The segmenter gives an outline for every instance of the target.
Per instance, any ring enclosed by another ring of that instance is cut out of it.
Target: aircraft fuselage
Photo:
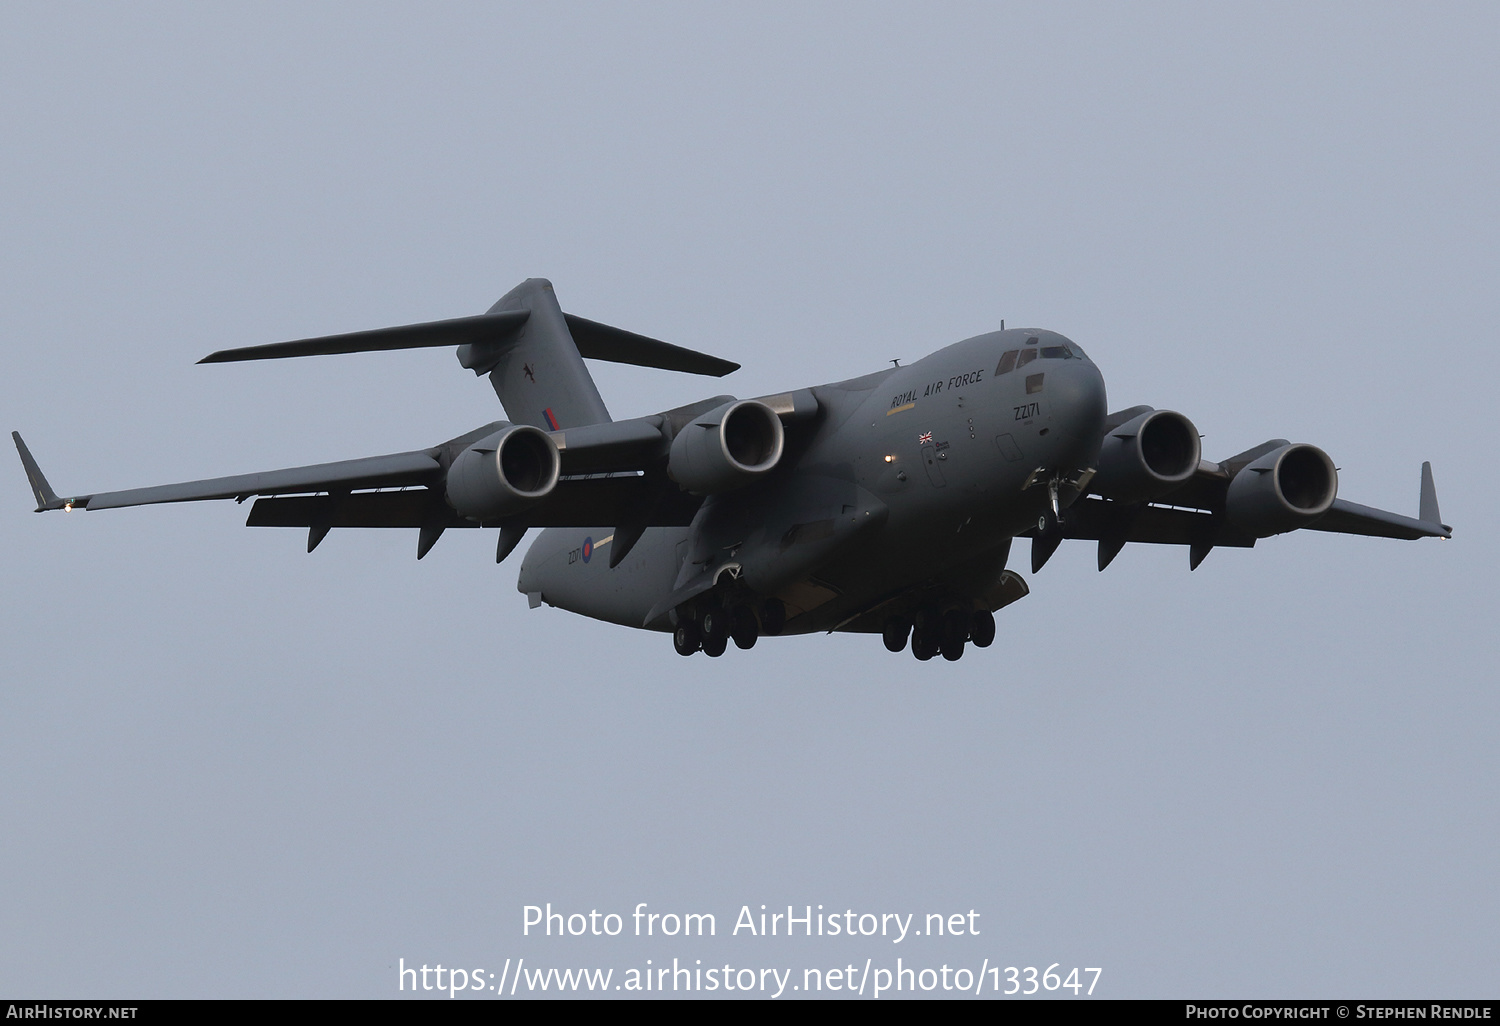
[[[751,595],[780,598],[787,606],[786,634],[837,629],[879,630],[880,618],[860,617],[885,603],[978,603],[999,582],[1012,537],[1043,520],[1053,504],[1052,485],[1074,479],[1094,464],[1107,407],[1103,377],[1078,347],[1054,332],[1012,328],[967,339],[905,366],[814,388],[820,415],[795,457],[752,485],[708,497],[691,526],[650,528],[617,568],[608,566],[609,529],[549,528],[533,543],[522,564],[517,588],[554,606],[623,625],[672,630],[673,615],[647,615],[695,574],[711,574],[721,587],[742,587]],[[1064,486],[1059,501],[1065,503],[1075,495]]]

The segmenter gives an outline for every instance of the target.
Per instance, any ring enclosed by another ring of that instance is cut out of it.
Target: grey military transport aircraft
[[[1028,585],[1007,563],[1014,538],[1028,537],[1034,575],[1065,538],[1096,541],[1100,571],[1130,542],[1184,545],[1194,570],[1214,547],[1252,547],[1257,540],[1299,528],[1392,538],[1451,537],[1440,517],[1430,465],[1423,464],[1417,519],[1338,499],[1335,465],[1319,447],[1275,439],[1216,463],[1201,459],[1199,431],[1183,414],[1139,405],[1108,414],[1103,375],[1078,344],[1050,330],[1011,328],[974,336],[916,361],[844,381],[745,400],[723,395],[649,416],[612,421],[583,360],[587,358],[721,377],[739,365],[563,312],[548,280],[530,278],[478,316],[215,352],[204,363],[455,345],[461,366],[488,377],[508,416],[430,448],[299,468],[122,491],[58,496],[17,434],[13,435],[41,512],[256,496],[247,525],[307,528],[310,553],[333,527],[416,528],[419,560],[448,528],[498,528],[497,562],[506,559],[530,528],[543,528],[521,562],[518,587],[534,608],[543,603],[621,625],[671,632],[678,653],[721,656],[729,641],[746,650],[761,636],[829,631],[880,633],[888,650],[956,661],[969,644],[986,648],[995,638],[994,612],[1028,594]]]

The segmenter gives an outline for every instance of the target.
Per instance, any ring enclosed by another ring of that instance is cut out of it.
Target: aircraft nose
[[[1053,421],[1066,452],[1065,462],[1078,466],[1090,465],[1095,458],[1102,438],[1103,424],[1107,411],[1107,398],[1104,380],[1098,368],[1089,360],[1073,359],[1047,369],[1046,389],[1053,411]]]

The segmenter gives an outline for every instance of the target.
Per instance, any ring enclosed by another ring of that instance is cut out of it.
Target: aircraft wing
[[[266,472],[95,494],[73,503],[92,510],[161,503],[231,498],[242,499],[250,496],[411,486],[424,483],[438,474],[440,466],[429,453],[417,451]]]
[[[1412,540],[1423,537],[1451,538],[1452,529],[1441,521],[1430,462],[1423,462],[1419,512],[1419,518],[1415,519],[1335,498],[1332,508],[1308,527],[1314,530]]]
[[[1426,537],[1451,538],[1451,528],[1440,523],[1411,518],[1336,498],[1329,511],[1316,521],[1307,525],[1307,529],[1319,531],[1410,540]]]
[[[233,498],[242,501],[250,496],[321,492],[345,492],[357,489],[406,487],[425,484],[440,476],[441,468],[435,450],[422,450],[250,474],[223,477],[126,490],[62,496],[54,492],[18,433],[12,433],[37,501],[37,512],[79,508],[93,510],[163,503]]]
[[[1224,513],[1226,491],[1231,478],[1261,456],[1288,443],[1283,440],[1272,440],[1220,463],[1201,461],[1197,472],[1176,489],[1149,503],[1120,503],[1089,494],[1066,509],[1060,523],[1043,532],[1033,529],[1024,533],[1033,539],[1033,570],[1039,570],[1063,539],[1095,540],[1099,543],[1099,570],[1103,570],[1127,542],[1187,545],[1190,549],[1190,567],[1195,569],[1213,547],[1254,547],[1257,537],[1235,526]],[[1453,530],[1441,521],[1430,462],[1422,465],[1418,518],[1414,518],[1336,498],[1326,513],[1301,527],[1318,531],[1411,540],[1427,537],[1450,538]]]
[[[315,465],[117,491],[57,495],[19,434],[12,434],[40,511],[83,509],[94,510],[163,503],[257,497],[246,526],[308,527],[310,552],[333,527],[392,527],[420,529],[433,540],[449,527],[502,526],[518,532],[531,527],[631,524],[636,534],[650,526],[684,526],[690,523],[703,499],[684,492],[666,478],[660,461],[666,445],[660,416],[553,432],[563,475],[547,497],[502,521],[481,523],[458,515],[445,500],[444,482],[447,466],[458,452],[507,425],[499,421],[433,448]],[[423,554],[431,545],[424,541],[418,548]]]
[[[1450,538],[1453,530],[1441,521],[1430,461],[1422,464],[1418,518],[1413,518],[1337,498],[1323,515],[1302,527],[1319,531],[1412,540],[1424,537]],[[1277,438],[1216,464],[1203,460],[1193,477],[1179,488],[1162,497],[1158,502],[1162,506],[1187,507],[1214,512],[1222,509],[1229,479],[1263,455],[1289,443]]]

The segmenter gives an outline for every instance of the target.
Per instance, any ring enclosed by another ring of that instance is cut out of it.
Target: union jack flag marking
[[[919,435],[919,444],[927,444],[932,442],[932,432],[927,432]]]

